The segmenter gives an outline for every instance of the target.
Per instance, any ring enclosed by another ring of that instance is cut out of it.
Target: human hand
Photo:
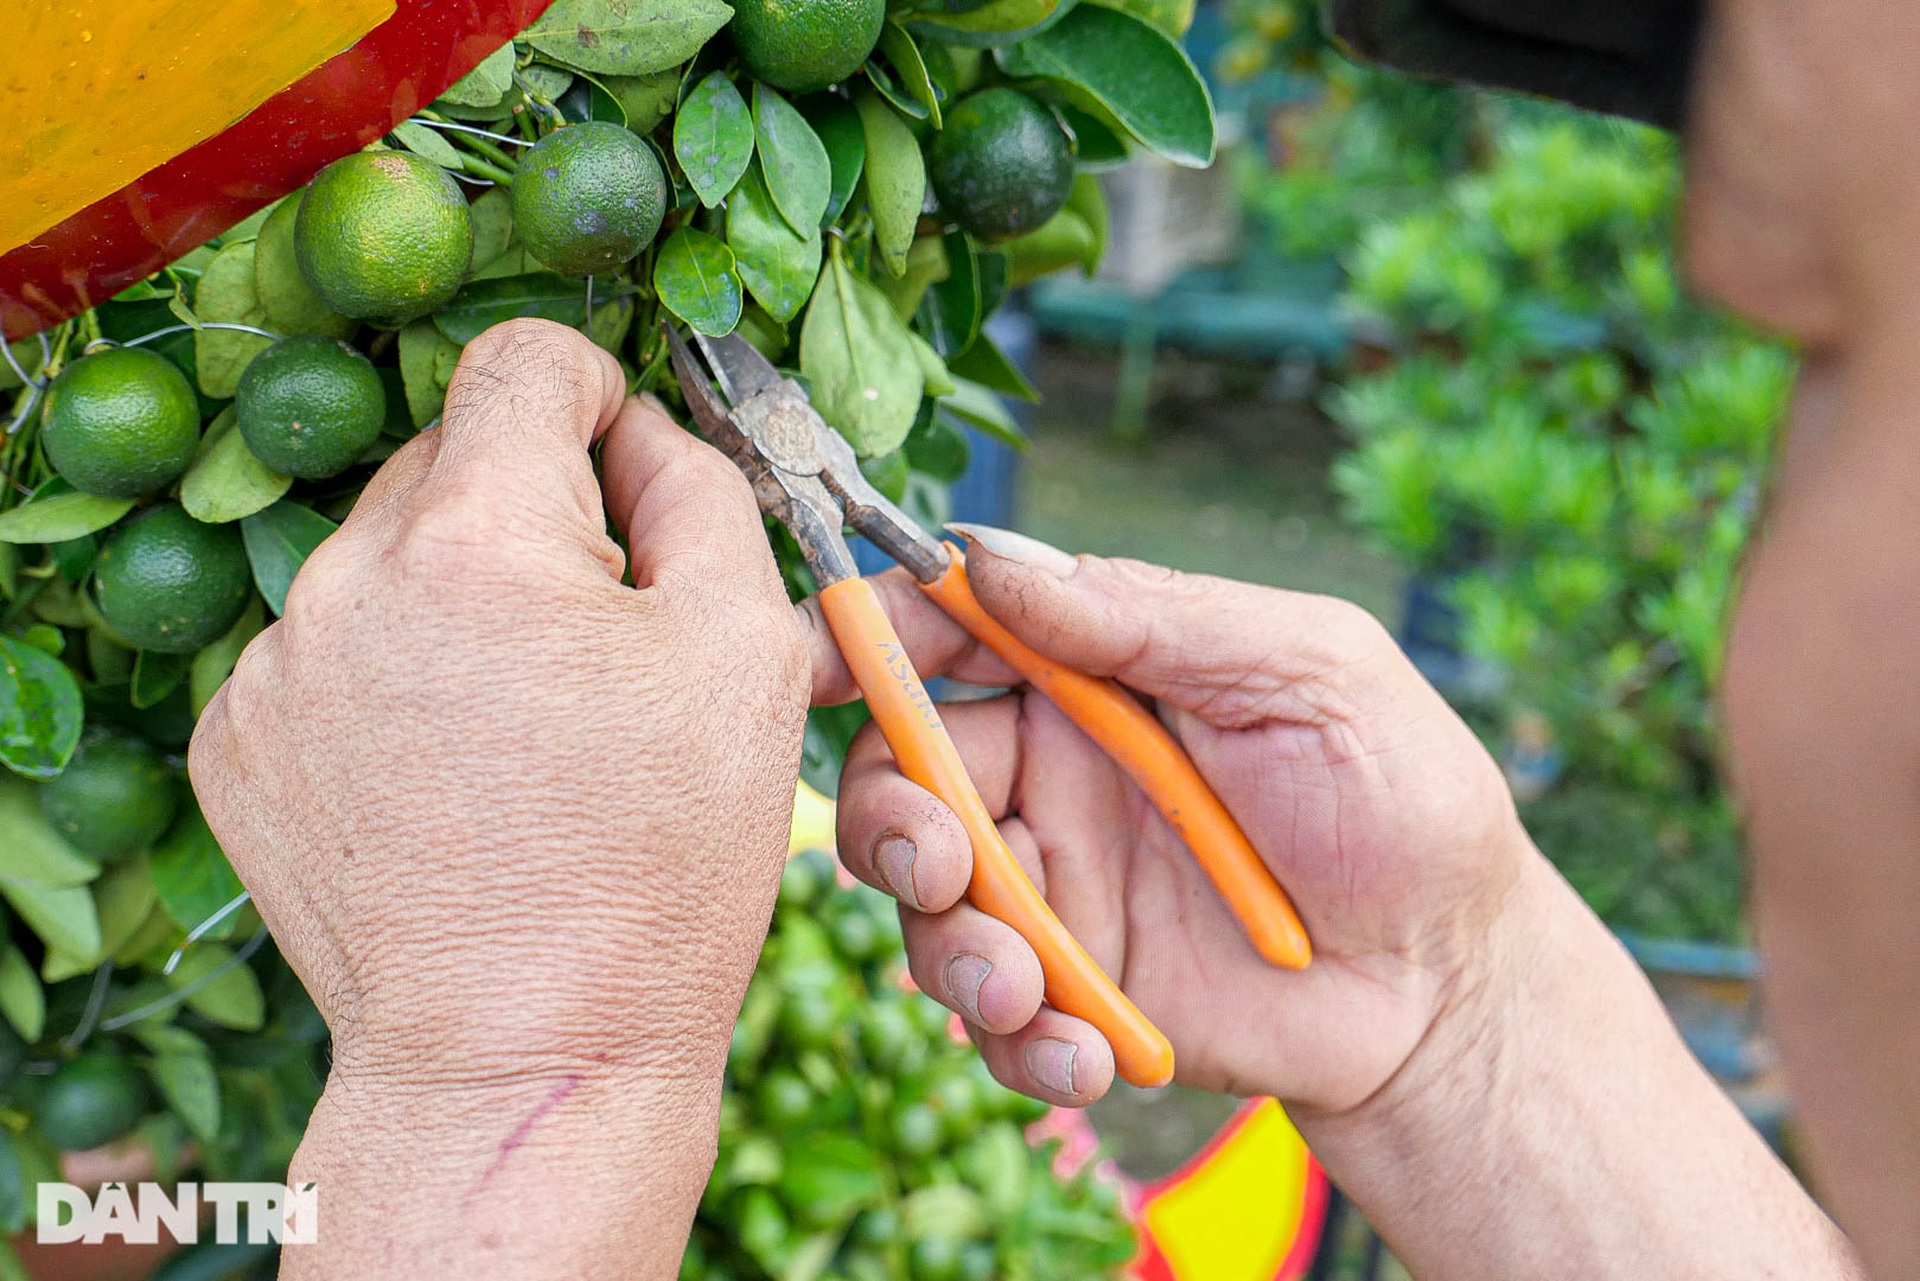
[[[1340,1113],[1377,1094],[1448,1008],[1477,983],[1492,925],[1537,857],[1520,827],[1500,772],[1478,742],[1366,612],[1343,602],[1063,553],[999,531],[983,531],[968,558],[975,589],[986,609],[1042,654],[1155,697],[1172,728],[1297,903],[1317,948],[1313,966],[1299,974],[1272,968],[1257,955],[1189,852],[1136,786],[1048,701],[1033,693],[944,708],[945,720],[1008,841],[1062,919],[1175,1044],[1180,1081],[1206,1088],[1277,1095],[1301,1108]],[[1008,1085],[1058,1103],[1087,1103],[1112,1080],[1112,1053],[1091,1026],[1041,1005],[1043,979],[1034,952],[1008,927],[959,902],[971,870],[970,850],[957,821],[931,796],[899,775],[877,733],[865,732],[850,753],[840,795],[840,853],[853,873],[901,898],[915,981],[965,1017],[995,1073]],[[1018,679],[896,573],[878,582],[920,672],[994,686]],[[815,701],[841,701],[854,692],[830,640],[816,628]]]
[[[540,1253],[556,1227],[587,1241],[576,1220],[509,1201],[516,1175],[543,1169],[583,1215],[590,1190],[605,1190],[629,1238],[655,1227],[678,1237],[661,1267],[636,1250],[606,1275],[671,1274],[708,1167],[728,1035],[765,932],[782,862],[805,708],[803,636],[770,559],[754,499],[738,470],[644,401],[628,399],[617,362],[574,332],[542,321],[512,321],[469,343],[450,388],[442,427],[409,443],[380,471],[341,530],[313,554],[292,586],[284,618],[254,641],[198,726],[190,766],[207,818],[333,1033],[334,1074],[295,1173],[323,1177],[331,1241],[345,1229],[341,1189],[378,1152],[404,1188],[435,1180],[446,1192],[420,1201],[440,1239],[417,1263],[462,1237],[459,1214],[485,1221],[466,1237],[503,1248],[495,1275],[598,1275],[565,1246]],[[381,1241],[402,1239],[403,1195],[374,1203]],[[606,515],[628,535],[637,590],[620,582],[625,558],[607,533]],[[597,438],[604,472],[604,506],[587,448]]]

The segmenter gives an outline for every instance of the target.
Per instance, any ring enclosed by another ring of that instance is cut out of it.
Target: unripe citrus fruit
[[[111,497],[133,498],[173,481],[187,468],[201,437],[198,399],[183,372],[168,359],[144,349],[119,347],[84,356],[56,376],[48,391],[41,440],[56,471],[78,491]]]
[[[735,0],[730,30],[741,59],[754,77],[777,89],[792,93],[815,92],[837,83],[859,71],[878,42],[885,19],[886,0]]]
[[[315,293],[337,313],[395,329],[447,302],[465,281],[473,253],[474,235],[468,202],[454,179],[437,164],[409,153],[383,151],[358,153],[332,163],[313,180],[301,202],[294,226],[295,255],[300,271]]]
[[[322,479],[340,473],[361,457],[379,436],[386,416],[385,387],[370,361],[359,352],[329,337],[310,335],[284,339],[254,357],[239,380],[235,402],[238,429],[255,456],[273,470],[304,479]]]
[[[98,1147],[129,1132],[138,1122],[145,1111],[146,1091],[141,1073],[125,1059],[90,1052],[61,1065],[47,1081],[34,1114],[40,1133],[59,1150],[84,1150]]]
[[[104,861],[126,857],[152,845],[170,826],[178,803],[175,776],[160,753],[140,740],[117,734],[100,734],[83,740],[64,771],[39,789],[38,801],[43,815],[76,849]]]
[[[625,128],[608,122],[591,121],[562,128],[548,135],[526,153],[510,194],[514,225],[528,251],[543,264],[564,275],[585,276],[618,268],[641,252],[658,235],[669,196],[665,175],[650,146]]]
[[[228,633],[244,611],[252,585],[250,565],[238,526],[205,524],[194,519],[177,502],[160,505],[116,528],[103,547],[95,565],[95,591],[100,612],[108,624],[138,648],[169,653],[192,653]]]
[[[1075,177],[1072,143],[1052,112],[1030,96],[1008,87],[993,87],[971,95],[951,109],[928,154],[928,176],[943,209],[968,230],[989,243],[1004,240],[1038,229],[1065,206]]]

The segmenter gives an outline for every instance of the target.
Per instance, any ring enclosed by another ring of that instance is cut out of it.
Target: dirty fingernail
[[[964,1017],[977,1026],[984,1023],[980,1010],[981,990],[993,967],[990,961],[978,954],[960,953],[949,961],[943,973],[943,985],[950,1000],[959,1006]]]
[[[1028,1044],[1024,1052],[1025,1063],[1036,1082],[1048,1089],[1069,1097],[1075,1093],[1074,1070],[1077,1046],[1066,1040],[1048,1037],[1036,1039]]]
[[[881,876],[891,893],[910,908],[920,911],[921,905],[914,882],[913,874],[917,856],[917,847],[910,839],[899,835],[889,835],[881,840],[876,847],[875,860]]]
[[[985,549],[988,553],[1024,564],[1056,577],[1069,577],[1077,567],[1073,556],[1047,543],[1013,531],[987,525],[960,523],[949,523],[946,528]]]

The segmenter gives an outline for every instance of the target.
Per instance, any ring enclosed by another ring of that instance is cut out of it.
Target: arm
[[[1206,1088],[1279,1096],[1333,1176],[1423,1278],[1696,1276],[1824,1278],[1854,1277],[1839,1235],[1689,1055],[1633,963],[1526,839],[1493,761],[1372,620],[1345,603],[1057,552],[1000,531],[977,531],[969,562],[977,595],[998,619],[1043,654],[1149,694],[1299,906],[1318,949],[1313,967],[1295,974],[1263,965],[1176,839],[1128,781],[1043,699],[1026,695],[943,710],[993,813],[1065,922],[1174,1041],[1182,1080]],[[1038,965],[1023,941],[961,902],[970,856],[950,817],[896,771],[872,735],[855,743],[841,791],[841,855],[855,873],[919,906],[902,914],[916,980],[963,1015],[993,1070],[1006,1084],[1058,1103],[1086,1103],[1111,1082],[1111,1060],[1094,1030],[1041,1005]],[[989,685],[1011,677],[895,574],[879,580],[919,668]],[[831,645],[815,645],[815,698],[836,700],[850,689]]]
[[[726,1042],[770,915],[783,856],[804,715],[804,652],[750,493],[736,468],[625,391],[614,359],[562,327],[522,320],[469,343],[450,389],[443,425],[398,452],[294,582],[284,618],[251,645],[198,726],[190,765],[207,817],[333,1033],[334,1070],[291,1174],[319,1183],[319,1244],[287,1249],[282,1275],[305,1278],[380,1276],[673,1277],[712,1159]],[[625,558],[606,533],[608,515],[627,533],[637,590],[621,583]],[[604,507],[587,449],[597,439],[604,473]],[[745,651],[752,663],[715,665],[713,654]]]

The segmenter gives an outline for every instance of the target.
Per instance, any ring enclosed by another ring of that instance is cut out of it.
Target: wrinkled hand
[[[1340,1113],[1372,1097],[1400,1068],[1443,1012],[1477,984],[1481,947],[1535,855],[1520,827],[1500,773],[1478,742],[1364,610],[1335,600],[1185,575],[1134,562],[1079,557],[993,530],[972,548],[971,578],[983,606],[1041,654],[1148,694],[1298,905],[1318,951],[1306,972],[1283,972],[1262,962],[1187,850],[1134,784],[1040,694],[945,706],[944,718],[1010,845],[1067,926],[1174,1042],[1179,1080],[1205,1088],[1277,1095],[1303,1109]],[[1043,1006],[1038,958],[1012,930],[960,901],[972,862],[961,826],[934,798],[901,776],[871,725],[851,749],[840,797],[840,854],[853,873],[900,898],[915,981],[965,1018],[998,1078],[1054,1103],[1086,1103],[1104,1093],[1114,1074],[1110,1049],[1090,1025]],[[894,572],[878,582],[919,671],[988,686],[1017,679]],[[838,702],[855,692],[823,628],[814,628],[815,701]]]
[[[284,618],[254,641],[198,726],[190,766],[209,821],[335,1036],[331,1106],[365,1110],[363,1133],[458,1113],[479,1167],[449,1174],[482,1189],[550,1133],[582,1146],[644,1147],[659,1126],[694,1160],[713,1143],[711,1118],[732,1021],[764,935],[783,857],[806,702],[803,636],[768,553],[756,505],[739,471],[644,400],[627,399],[617,362],[574,332],[540,321],[515,321],[469,343],[450,388],[442,426],[409,443],[384,466],[340,531],[315,552],[291,587]],[[635,588],[621,583],[626,559],[607,532],[607,516],[628,536]],[[588,454],[599,440],[605,499]]]

